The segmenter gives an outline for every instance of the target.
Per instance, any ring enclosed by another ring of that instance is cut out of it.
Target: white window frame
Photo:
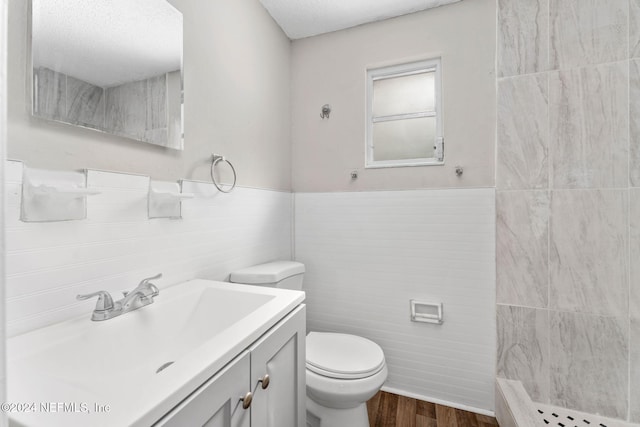
[[[434,144],[443,144],[442,125],[442,101],[441,78],[441,58],[435,58],[426,60],[372,69],[367,69],[367,101],[366,150],[365,168],[377,168],[434,165],[444,165],[444,155],[439,159],[435,157],[391,160],[374,160],[373,131],[373,123],[377,122],[425,117],[436,117],[436,136]],[[373,95],[373,85],[375,80],[413,75],[431,71],[435,71],[435,110],[431,112],[421,112],[379,117],[374,118],[372,113]],[[438,148],[443,151],[443,145]]]

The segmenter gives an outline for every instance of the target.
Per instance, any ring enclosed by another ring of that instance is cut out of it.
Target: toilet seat
[[[374,375],[382,370],[385,365],[384,353],[377,344],[365,338],[347,334],[311,332],[307,335],[306,346],[306,366],[308,370],[325,377],[339,379],[360,379]]]

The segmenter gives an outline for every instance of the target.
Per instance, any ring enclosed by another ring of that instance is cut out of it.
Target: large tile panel
[[[140,140],[144,140],[145,134],[147,127],[147,86],[146,80],[122,84],[118,86],[107,88],[105,92],[106,106],[106,112],[105,127],[108,132]]]
[[[146,99],[147,104],[146,109],[147,118],[146,119],[146,130],[153,130],[167,127],[167,77],[165,73],[159,76],[149,78],[145,81],[147,94]]]
[[[549,23],[548,0],[498,0],[498,77],[533,73],[548,70],[548,29]]]
[[[588,64],[598,64],[622,60],[627,58],[628,50],[628,0],[549,0],[550,16],[550,61],[552,69],[565,69]]]
[[[549,327],[548,312],[543,310],[503,305],[497,305],[497,333],[498,341],[497,364],[497,376],[503,378],[520,380],[532,399],[539,402],[547,402],[549,398]]]
[[[498,189],[525,189],[548,188],[549,167],[548,158],[548,125],[549,121],[548,102],[548,78],[546,74],[538,74],[526,76],[502,79],[498,83],[498,100],[497,117],[498,121],[497,142],[497,158],[496,185]]]
[[[34,97],[34,113],[38,116],[54,120],[63,120],[66,116],[66,76],[49,69],[40,67],[42,68],[34,69],[34,73],[36,80],[35,89],[36,93]]]
[[[75,124],[103,130],[105,117],[105,100],[103,88],[72,77],[67,76],[67,111],[65,121]]]
[[[631,318],[630,327],[630,394],[630,422],[640,423],[640,317]]]
[[[497,245],[496,250],[497,266],[497,303],[511,304],[545,308],[548,302],[548,246],[549,196],[547,191],[511,191],[497,193]]]
[[[553,188],[607,188],[628,186],[628,61],[617,63],[550,73],[550,134],[551,182]]]
[[[630,0],[629,5],[629,43],[630,57],[635,58],[640,57],[640,0]]]
[[[550,246],[550,307],[562,310],[584,312],[605,315],[628,316],[628,203],[627,190],[565,190],[552,192],[551,201]]]
[[[578,313],[552,312],[550,321],[551,325],[550,341],[551,397],[551,403],[557,405],[590,413],[594,413],[617,418],[627,418],[628,368],[628,322],[626,318],[604,317]]]
[[[634,189],[630,190],[630,270],[630,298],[629,303],[630,317],[640,319],[640,189]]]
[[[629,79],[630,84],[629,101],[630,108],[629,112],[630,122],[629,130],[630,134],[629,155],[629,185],[636,187],[640,187],[640,59],[630,60],[629,68],[630,72]]]

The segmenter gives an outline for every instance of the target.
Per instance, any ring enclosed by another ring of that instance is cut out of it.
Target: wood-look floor
[[[499,426],[495,418],[410,398],[380,391],[372,399],[367,402],[368,413],[371,427],[488,427]]]

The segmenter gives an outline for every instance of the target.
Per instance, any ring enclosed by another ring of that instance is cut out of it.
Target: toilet
[[[320,332],[309,332],[306,339],[306,383],[307,427],[370,427],[365,403],[377,393],[387,378],[388,373],[383,351],[376,343],[365,338],[349,334]],[[290,261],[275,261],[268,263],[254,266],[231,273],[230,281],[234,283],[268,286],[296,290],[301,290],[305,267],[302,263]]]

